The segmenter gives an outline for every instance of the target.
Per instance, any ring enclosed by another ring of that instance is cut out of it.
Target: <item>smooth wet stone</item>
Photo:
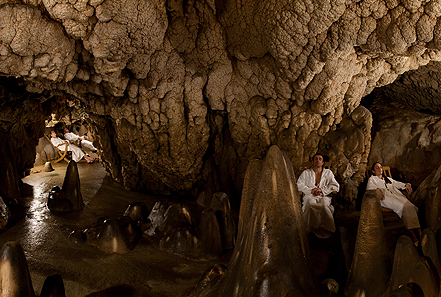
[[[48,276],[45,281],[41,292],[40,297],[65,297],[65,290],[64,283],[62,277],[58,274],[53,274],[55,275]]]
[[[204,191],[200,192],[197,198],[196,202],[201,206],[205,207],[209,207],[211,206],[212,196],[209,191]]]
[[[194,290],[189,296],[190,297],[200,296],[204,296],[204,292],[210,292],[216,286],[218,282],[223,276],[226,271],[226,267],[224,265],[220,264],[216,264],[216,265],[206,270],[203,275],[201,279]]]
[[[110,253],[114,253],[123,254],[128,252],[131,250],[131,246],[127,238],[121,225],[118,220],[114,219],[109,219],[105,221],[103,226],[98,236],[98,247],[101,249]]]
[[[405,286],[401,286],[400,288],[393,290],[389,296],[390,297],[414,297],[414,295],[412,291],[409,287]]]
[[[229,199],[226,193],[218,192],[213,195],[210,207],[212,209],[216,212],[216,216],[218,221],[220,231],[222,240],[222,249],[231,249],[234,247],[237,230],[237,226],[231,214],[231,207]]]
[[[425,296],[438,296],[440,287],[440,282],[439,278],[432,269],[429,262],[425,258],[420,256],[410,237],[403,235],[398,239],[395,250],[392,274],[391,279],[391,290],[394,290],[411,282],[416,283],[422,290]]]
[[[380,296],[387,291],[390,274],[390,264],[384,229],[381,206],[378,198],[376,192],[372,191],[366,191],[363,198],[359,222],[354,253],[352,264],[344,294],[348,297]]]
[[[199,244],[201,251],[201,255],[203,255],[209,259],[213,259],[221,257],[222,253],[222,240],[219,225],[214,210],[207,208],[202,211],[201,217],[199,223],[198,230],[198,234]]]
[[[415,205],[424,204],[425,216],[426,223],[428,228],[429,228],[435,233],[441,219],[441,166],[435,170],[420,184],[415,192],[411,197],[412,201]]]
[[[222,247],[225,251],[226,250],[234,248],[236,237],[237,230],[237,226],[234,219],[231,214],[232,213],[226,213],[222,211],[218,210],[215,214],[219,225],[220,234],[222,241]]]
[[[220,192],[218,192],[214,194],[213,195],[211,202],[210,208],[216,211],[218,210],[228,213],[231,211],[231,208],[230,204],[229,199],[226,193]]]
[[[139,227],[135,221],[133,221],[131,217],[127,216],[123,216],[118,219],[118,220],[121,225],[124,232],[125,236],[129,242],[132,248],[134,247],[142,236],[142,232],[140,227]]]
[[[152,245],[159,249],[163,250],[189,258],[193,258],[198,259],[207,257],[201,251],[199,240],[196,233],[196,226],[188,208],[178,203],[156,202],[148,218],[152,226],[143,232],[143,236],[147,238]]]
[[[319,285],[314,280],[309,259],[309,247],[305,229],[301,214],[301,206],[295,181],[292,165],[288,157],[277,146],[273,146],[269,149],[265,160],[254,160],[249,163],[245,178],[241,203],[237,240],[231,260],[225,273],[213,286],[207,285],[207,290],[196,289],[193,296],[319,296]]]
[[[45,162],[43,170],[45,172],[50,172],[54,170],[52,166],[51,162]]]
[[[1,297],[34,297],[34,293],[27,262],[21,245],[15,242],[11,241],[3,245],[0,251],[0,269]]]
[[[134,202],[129,205],[125,211],[123,215],[123,216],[127,216],[131,217],[133,221],[138,222],[143,221],[147,219],[149,215],[149,211],[146,205],[142,202]]]
[[[56,187],[53,187],[48,196],[48,200],[47,205],[50,211],[55,214],[60,214],[69,212],[73,210],[73,206],[70,200],[66,198],[64,191],[62,191],[58,186],[54,186]]]
[[[0,199],[0,228],[2,228],[6,226],[9,221],[9,220],[11,217],[11,213],[9,209],[3,200],[1,196]]]
[[[71,160],[68,164],[64,181],[62,189],[65,194],[66,198],[72,203],[72,210],[82,210],[84,207],[81,191],[78,169],[77,165],[75,161]]]
[[[427,228],[423,230],[422,235],[420,240],[421,248],[423,255],[429,258],[430,259],[438,274],[439,275],[441,275],[441,265],[439,257],[439,250],[434,233],[431,229]]]

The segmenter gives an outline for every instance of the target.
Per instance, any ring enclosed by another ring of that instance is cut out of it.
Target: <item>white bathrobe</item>
[[[78,162],[84,157],[85,153],[78,147],[74,145],[69,143],[67,149],[67,150],[72,152],[72,160],[75,160],[73,161]],[[66,140],[64,140],[58,137],[51,137],[51,140],[52,144],[62,151],[64,151],[66,146],[65,145]]]
[[[330,196],[333,191],[339,191],[339,185],[330,169],[323,168],[320,182],[316,187],[315,182],[315,172],[311,167],[310,169],[304,170],[297,181],[298,190],[304,193],[302,208],[303,214],[303,218],[307,228],[307,232],[314,232],[318,237],[323,238],[330,237],[335,230],[335,225],[333,216],[334,208],[331,204],[332,200]],[[311,189],[318,187],[322,190],[322,195],[318,196],[311,195]]]
[[[384,200],[380,200],[380,204],[384,207],[392,210],[401,218],[402,218],[406,228],[409,229],[419,228],[420,226],[417,214],[418,208],[409,201],[403,194],[400,190],[405,190],[406,184],[402,182],[396,181],[391,178],[387,178],[392,182],[387,184],[385,180],[374,175],[369,178],[367,186],[367,190],[374,190],[379,189],[383,192]]]
[[[78,143],[81,148],[86,149],[91,151],[95,151],[98,150],[94,147],[92,142],[84,139],[84,137],[81,137],[71,132],[69,132],[64,134],[65,139],[69,140],[72,143]],[[81,143],[80,141],[81,139]]]

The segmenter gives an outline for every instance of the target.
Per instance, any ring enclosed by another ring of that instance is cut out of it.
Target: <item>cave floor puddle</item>
[[[96,296],[187,296],[200,279],[206,269],[217,263],[228,263],[228,258],[217,261],[193,261],[155,249],[142,238],[131,252],[124,254],[109,254],[95,247],[82,243],[77,243],[69,237],[71,231],[94,227],[98,219],[104,217],[117,218],[122,216],[128,205],[134,202],[143,201],[150,210],[156,202],[164,199],[126,190],[107,176],[103,167],[98,161],[92,164],[78,162],[78,168],[82,193],[85,209],[66,215],[53,215],[46,206],[48,194],[54,185],[62,187],[67,164],[63,162],[52,165],[55,171],[43,172],[43,166],[34,167],[30,175],[23,179],[23,216],[10,227],[0,234],[0,246],[9,241],[16,241],[22,245],[28,264],[35,293],[39,297],[46,276],[59,273],[63,279],[67,297]]]

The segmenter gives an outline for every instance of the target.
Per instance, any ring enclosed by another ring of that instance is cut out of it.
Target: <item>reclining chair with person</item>
[[[385,173],[386,166],[383,167],[381,163],[375,162],[370,169],[372,175],[369,177],[366,189],[369,190],[376,190],[378,197],[379,197],[381,206],[385,208],[390,209],[398,215],[402,220],[406,229],[408,229],[413,242],[417,246],[422,233],[418,217],[418,208],[413,204],[406,197],[401,191],[405,190],[408,198],[412,192],[412,188],[410,183],[405,183],[394,180],[391,178],[390,169],[387,167],[389,178]]]
[[[65,152],[66,150],[72,152],[72,158],[75,162],[79,162],[83,158],[90,164],[94,162],[95,158],[89,156],[79,147],[74,144],[70,143],[68,140],[64,140],[57,136],[56,132],[52,129],[50,136],[51,136],[49,140],[54,147],[59,151]],[[58,159],[57,161],[58,161],[64,158],[64,155],[63,158]]]

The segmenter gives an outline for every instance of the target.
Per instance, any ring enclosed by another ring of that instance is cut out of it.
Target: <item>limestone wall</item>
[[[214,186],[221,191],[222,180],[240,189],[248,160],[263,156],[271,145],[276,144],[287,153],[296,169],[319,149],[330,155],[332,161],[337,164],[341,180],[359,180],[370,149],[370,133],[371,118],[369,111],[358,108],[361,99],[375,88],[390,84],[403,73],[440,60],[441,4],[437,1],[343,1],[339,0],[299,1],[171,1],[101,0],[79,1],[51,0],[2,0],[0,8],[0,75],[18,77],[28,91],[36,93],[54,92],[66,94],[72,104],[82,105],[88,112],[103,152],[103,162],[113,177],[131,189],[140,189],[163,193],[198,191],[205,186],[198,183],[206,170],[215,171]],[[437,87],[435,78],[431,88]]]

